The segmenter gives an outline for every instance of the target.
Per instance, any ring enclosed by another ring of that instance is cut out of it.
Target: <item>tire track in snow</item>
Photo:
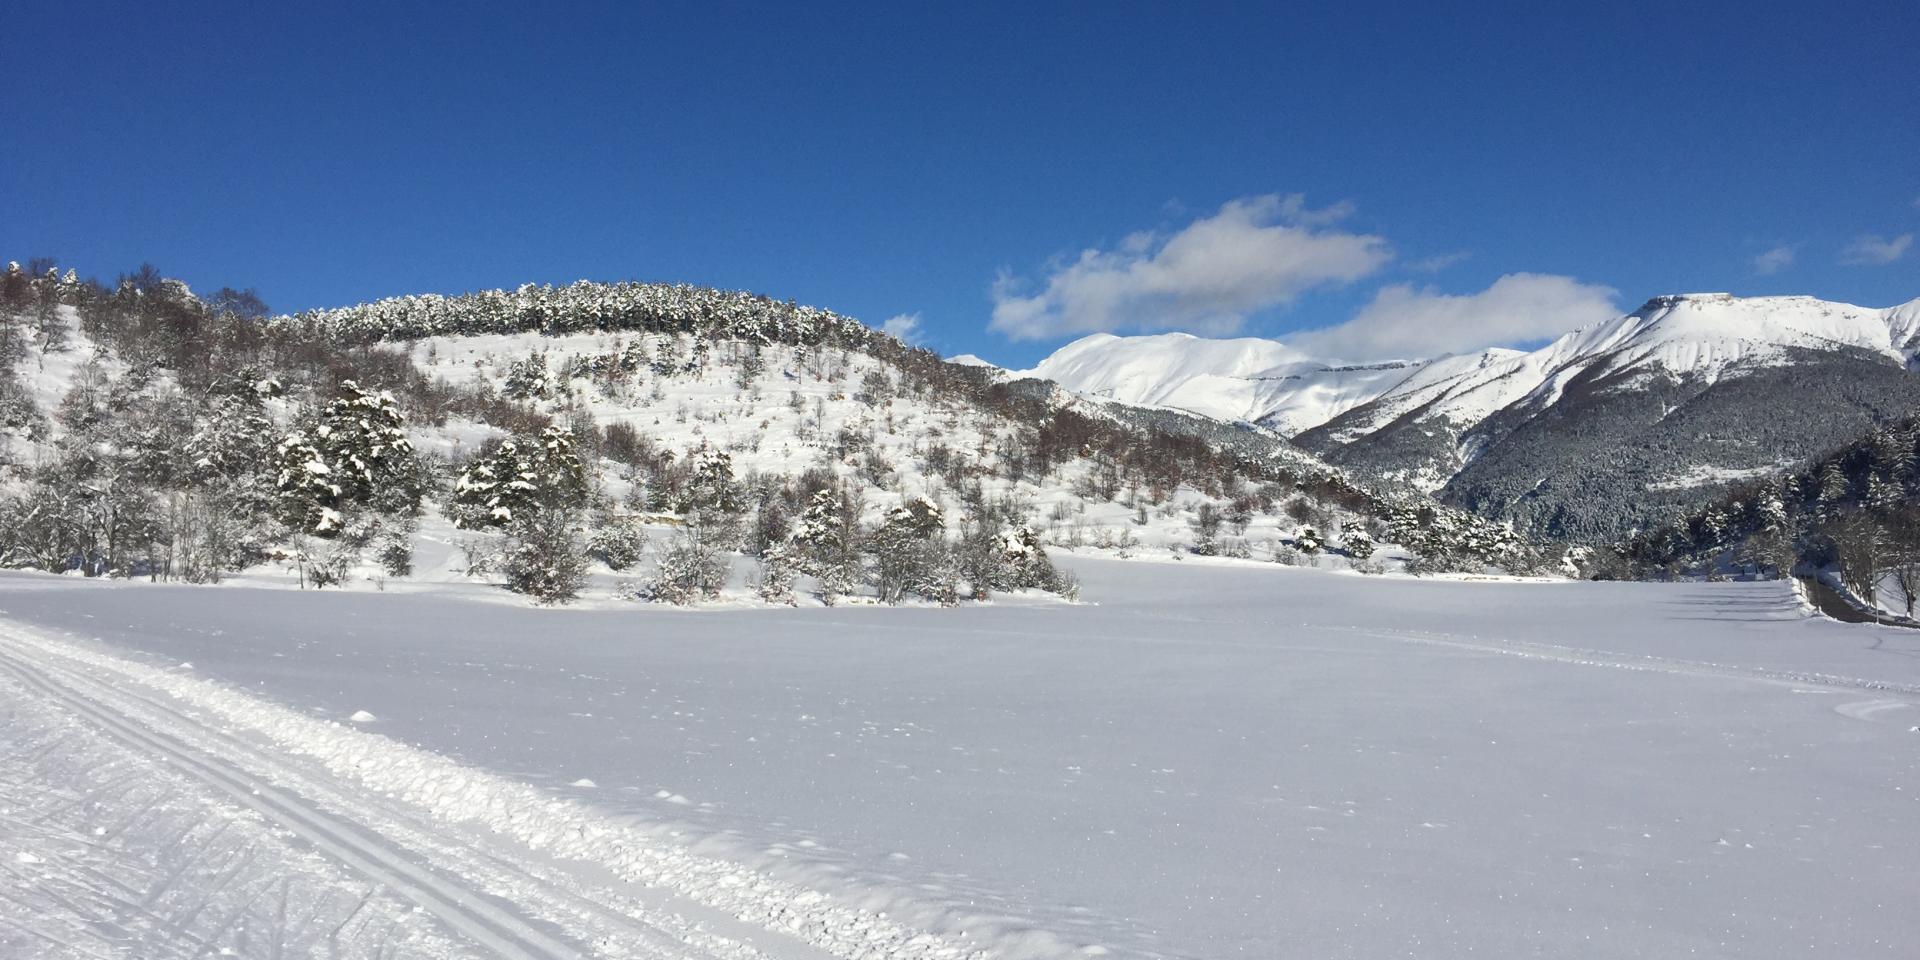
[[[257,780],[219,759],[204,754],[170,736],[137,726],[112,710],[23,661],[13,649],[0,652],[0,670],[94,724],[110,738],[126,746],[165,758],[174,768],[257,813],[423,908],[461,935],[509,960],[579,960],[584,956],[572,946],[536,928],[507,909],[491,903],[413,863],[353,825],[306,805],[294,796]]]

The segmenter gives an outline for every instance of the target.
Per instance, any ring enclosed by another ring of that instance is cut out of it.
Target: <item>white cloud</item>
[[[1869,266],[1890,264],[1902,258],[1914,241],[1914,234],[1908,233],[1887,239],[1877,235],[1862,235],[1840,252],[1839,262],[1844,265]]]
[[[1772,275],[1793,264],[1796,257],[1796,251],[1794,247],[1786,245],[1780,245],[1756,255],[1752,262],[1754,273],[1764,276]]]
[[[1294,334],[1286,342],[1311,354],[1351,361],[1427,357],[1538,340],[1618,316],[1617,291],[1605,286],[1585,284],[1566,276],[1517,273],[1503,276],[1482,292],[1463,295],[1445,294],[1403,283],[1382,288],[1353,318],[1337,326]]]
[[[918,345],[922,334],[921,326],[922,320],[920,312],[897,314],[883,322],[881,328],[883,332],[910,345]]]
[[[1462,251],[1420,259],[1408,264],[1409,268],[1416,272],[1432,274],[1437,273],[1466,261],[1472,256],[1469,252]]]
[[[1312,287],[1350,282],[1373,273],[1393,256],[1384,238],[1328,229],[1353,211],[1349,203],[1312,211],[1300,195],[1266,195],[1239,199],[1169,235],[1153,232],[1134,233],[1112,250],[1087,249],[1071,262],[1056,264],[1038,292],[1023,293],[1029,286],[1005,271],[994,281],[991,329],[1016,339],[1035,340],[1100,331],[1174,329],[1213,335],[1236,333],[1250,313],[1289,302]]]

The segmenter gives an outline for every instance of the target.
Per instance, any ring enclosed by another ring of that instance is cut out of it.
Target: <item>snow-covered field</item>
[[[1038,957],[1084,953],[1147,957],[1909,957],[1920,947],[1920,633],[1813,621],[1782,585],[1413,581],[1247,564],[1062,559],[1083,577],[1085,601],[933,608],[532,610],[449,595],[174,587],[0,574],[0,956],[387,956]]]

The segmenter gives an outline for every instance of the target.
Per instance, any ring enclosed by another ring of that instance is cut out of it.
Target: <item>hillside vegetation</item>
[[[675,285],[590,283],[395,300],[275,318],[252,292],[228,289],[204,298],[147,266],[106,286],[42,262],[5,273],[0,394],[6,444],[0,452],[0,562],[52,571],[212,582],[244,571],[285,570],[303,587],[445,579],[497,584],[551,603],[590,593],[674,602],[959,602],[1009,591],[1074,592],[1048,549],[1241,557],[1379,569],[1374,545],[1388,540],[1410,548],[1413,570],[1533,568],[1545,557],[1505,529],[1417,499],[1380,497],[1275,436],[1182,416],[1078,399],[1048,385],[948,362],[831,312],[746,294]]]
[[[1848,592],[1856,602],[1912,618],[1920,604],[1920,416],[1912,416],[1879,428],[1801,466],[1778,475],[1736,483],[1725,494],[1694,509],[1675,522],[1630,537],[1608,554],[1597,569],[1642,577],[1721,576],[1736,572],[1752,576],[1823,575]]]

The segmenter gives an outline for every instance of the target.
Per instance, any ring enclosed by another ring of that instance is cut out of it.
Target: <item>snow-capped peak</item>
[[[1052,380],[1073,391],[1134,404],[1173,407],[1217,418],[1258,422],[1290,435],[1318,427],[1362,406],[1375,405],[1378,414],[1340,427],[1350,439],[1399,416],[1445,417],[1457,425],[1470,425],[1513,403],[1552,404],[1568,378],[1580,371],[1622,372],[1657,367],[1676,376],[1713,379],[1734,365],[1772,365],[1789,362],[1795,350],[1826,351],[1849,348],[1877,353],[1896,363],[1909,364],[1920,349],[1920,300],[1890,308],[1876,309],[1800,296],[1738,297],[1724,291],[1657,296],[1632,313],[1570,332],[1535,351],[1496,349],[1435,359],[1359,366],[1338,365],[1314,359],[1278,341],[1258,338],[1206,339],[1180,333],[1139,336],[1091,335],[1065,345],[1023,375]]]

